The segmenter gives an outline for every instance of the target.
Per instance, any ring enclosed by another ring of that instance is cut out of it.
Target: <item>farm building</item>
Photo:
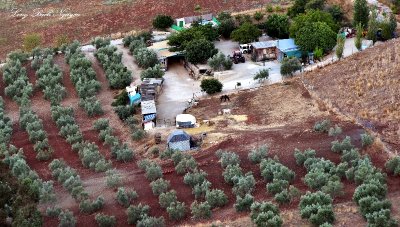
[[[197,16],[185,17],[176,19],[176,25],[173,25],[172,28],[173,29],[177,31],[180,31],[186,28],[189,28],[193,22],[197,21],[201,23],[203,25],[210,24],[214,27],[219,25],[220,23],[213,15],[213,14],[209,13],[211,14],[200,15],[202,16]]]
[[[126,89],[130,101],[130,105],[134,105],[140,102],[141,98],[141,96],[138,92],[138,88],[139,87],[135,86],[130,85],[132,86],[127,86]]]
[[[168,45],[168,41],[166,40],[161,41],[152,43],[152,45],[147,48],[154,51],[157,53],[157,56],[161,67],[162,68],[165,70],[169,69],[168,68],[168,60],[172,58],[178,58],[183,57],[183,54],[180,52],[173,52],[169,51],[169,48],[172,47]]]
[[[302,53],[298,46],[295,44],[294,39],[280,39],[282,40],[277,40],[277,58],[280,63],[285,57],[294,57],[301,58],[302,54]]]
[[[154,100],[149,100],[147,101],[142,101],[141,104],[141,108],[143,124],[144,129],[147,130],[154,128],[156,124],[156,105]]]
[[[176,116],[176,127],[179,128],[194,128],[196,125],[196,119],[193,115],[187,114],[180,114]]]
[[[177,150],[182,151],[186,151],[190,150],[190,144],[191,138],[189,134],[182,130],[175,130],[168,136],[167,140],[168,148]]]
[[[257,42],[251,43],[252,48],[253,52],[252,50],[253,59],[255,59],[255,61],[272,60],[275,60],[276,58],[276,51],[277,41],[264,41],[260,42]]]

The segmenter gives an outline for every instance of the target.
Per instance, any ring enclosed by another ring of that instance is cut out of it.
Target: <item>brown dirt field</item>
[[[150,28],[152,19],[158,14],[168,14],[175,18],[194,15],[194,9],[196,5],[201,5],[203,13],[216,13],[224,10],[237,11],[261,7],[271,0],[264,0],[257,1],[249,0],[232,0],[220,1],[208,0],[184,1],[180,0],[168,1],[144,0],[134,0],[129,3],[110,5],[104,5],[102,0],[78,1],[80,0],[63,0],[58,3],[53,3],[41,6],[42,12],[47,12],[52,9],[60,10],[61,9],[67,10],[67,13],[80,14],[79,17],[68,19],[62,19],[58,16],[54,17],[30,17],[23,19],[20,17],[13,17],[10,11],[0,11],[0,30],[7,31],[0,34],[0,59],[4,59],[6,53],[22,47],[23,36],[33,32],[42,34],[43,38],[43,45],[48,46],[53,44],[55,39],[58,35],[65,34],[72,40],[77,39],[83,42],[88,42],[92,37],[102,35],[109,35],[113,33],[126,32],[133,30],[146,29]],[[26,9],[22,8],[22,12],[33,16],[34,8],[30,8]]]
[[[305,75],[305,82],[315,95],[324,102],[331,108],[351,117],[358,123],[375,132],[382,134],[382,140],[387,143],[389,150],[395,153],[400,151],[400,101],[400,91],[399,87],[400,81],[400,39],[389,41],[354,55],[336,63]]]

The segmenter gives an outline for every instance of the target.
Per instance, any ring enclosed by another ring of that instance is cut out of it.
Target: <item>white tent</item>
[[[196,119],[193,115],[187,114],[180,114],[176,116],[176,127],[179,128],[192,128],[196,126]]]

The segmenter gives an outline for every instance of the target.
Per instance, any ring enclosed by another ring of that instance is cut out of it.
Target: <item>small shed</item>
[[[180,114],[176,116],[176,127],[179,128],[194,128],[196,125],[196,119],[193,115],[187,114]]]
[[[182,130],[175,130],[168,136],[167,140],[168,148],[181,151],[186,151],[190,150],[190,144],[191,138],[189,134]]]
[[[210,24],[214,27],[219,25],[221,23],[212,15],[214,14],[208,13],[210,14],[206,14],[199,16],[193,16],[180,18],[176,19],[176,24],[175,28],[174,25],[172,28],[179,31],[182,28],[187,28],[191,27],[191,24],[196,21],[203,25]]]
[[[155,128],[156,120],[156,105],[154,100],[150,100],[146,101],[142,101],[141,104],[141,108],[143,120],[143,126],[145,130],[148,130],[153,128],[154,126]]]
[[[294,39],[282,39],[277,41],[277,58],[280,63],[285,57],[294,57],[301,58],[302,54],[302,53],[299,47],[295,44]]]
[[[275,60],[276,58],[276,50],[277,42],[275,41],[263,41],[261,42],[255,42],[251,43],[252,48],[253,50],[252,54],[255,61],[271,60]]]

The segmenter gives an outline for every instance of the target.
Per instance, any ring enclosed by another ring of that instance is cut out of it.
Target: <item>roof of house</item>
[[[186,131],[180,130],[175,130],[168,136],[167,141],[169,143],[177,142],[186,141],[190,140],[190,135],[185,132]]]
[[[264,49],[268,48],[275,47],[277,46],[277,42],[273,40],[272,41],[268,41],[256,42],[251,43],[251,45],[252,45],[254,49]]]
[[[142,101],[141,104],[142,115],[156,113],[156,105],[154,100],[149,100],[147,101]]]
[[[299,50],[299,47],[295,44],[294,39],[282,39],[277,41],[277,47],[280,51],[285,52],[293,51],[298,50]]]
[[[179,55],[181,53],[179,52],[173,52],[169,51],[170,45],[168,45],[168,40],[165,40],[163,41],[151,43],[153,44],[147,48],[150,49],[156,52],[159,59],[166,58],[173,56]]]
[[[192,22],[200,20],[200,17],[202,18],[201,19],[207,21],[211,21],[213,19],[213,15],[211,13],[209,14],[204,14],[206,15],[197,16],[185,17],[183,18],[186,24],[192,23]]]

